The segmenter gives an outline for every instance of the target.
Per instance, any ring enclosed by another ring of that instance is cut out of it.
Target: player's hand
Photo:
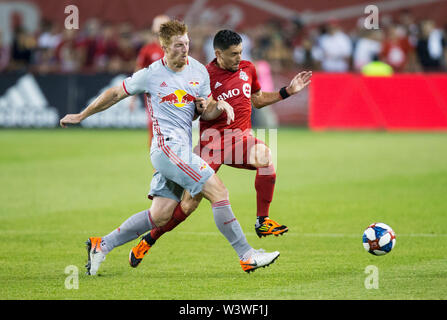
[[[234,111],[232,106],[225,101],[223,100],[219,100],[217,103],[217,108],[218,110],[225,111],[227,115],[227,125],[234,121]]]
[[[60,120],[60,126],[64,128],[68,127],[67,126],[67,124],[79,124],[81,121],[81,115],[79,114],[67,114],[65,117]]]
[[[290,84],[286,89],[290,96],[300,91],[310,84],[311,82],[312,71],[304,71],[299,73],[291,80]]]
[[[199,115],[203,114],[203,111],[204,113],[207,107],[207,103],[206,100],[202,97],[197,97],[195,101],[194,101],[197,112]]]

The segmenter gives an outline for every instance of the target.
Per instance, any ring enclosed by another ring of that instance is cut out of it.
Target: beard
[[[186,65],[187,61],[187,55],[184,59],[182,56],[167,56],[166,58],[168,66],[175,69],[179,69],[183,68]]]

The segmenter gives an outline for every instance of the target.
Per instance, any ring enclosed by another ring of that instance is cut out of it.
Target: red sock
[[[272,200],[275,186],[276,178],[276,174],[273,165],[266,168],[261,168],[257,169],[257,174],[255,180],[255,188],[257,192],[257,217],[265,217],[269,216],[269,210],[270,204]]]
[[[171,218],[165,225],[161,227],[157,227],[151,230],[151,239],[156,240],[162,235],[166,232],[170,231],[173,229],[182,222],[188,217],[183,211],[181,207],[180,202],[175,209]]]

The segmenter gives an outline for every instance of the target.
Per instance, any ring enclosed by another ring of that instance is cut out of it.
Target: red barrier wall
[[[447,74],[400,74],[389,77],[367,77],[355,74],[339,74],[313,73],[312,82],[310,87],[309,106],[309,127],[314,130],[346,129],[357,130],[383,129],[388,130],[447,130]]]

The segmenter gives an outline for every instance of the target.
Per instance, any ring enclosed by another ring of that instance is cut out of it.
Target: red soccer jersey
[[[221,137],[223,140],[223,134],[225,129],[241,130],[243,132],[251,128],[251,112],[252,108],[251,101],[251,95],[261,89],[258,79],[255,67],[251,62],[244,60],[240,62],[238,71],[234,72],[223,69],[217,66],[216,58],[206,66],[210,76],[210,86],[213,97],[216,101],[220,100],[224,100],[233,107],[235,116],[234,121],[227,125],[227,116],[224,111],[217,119],[209,121],[200,120],[200,138],[206,129],[214,129],[220,132]],[[200,141],[201,146],[209,145],[210,139],[205,141]]]

